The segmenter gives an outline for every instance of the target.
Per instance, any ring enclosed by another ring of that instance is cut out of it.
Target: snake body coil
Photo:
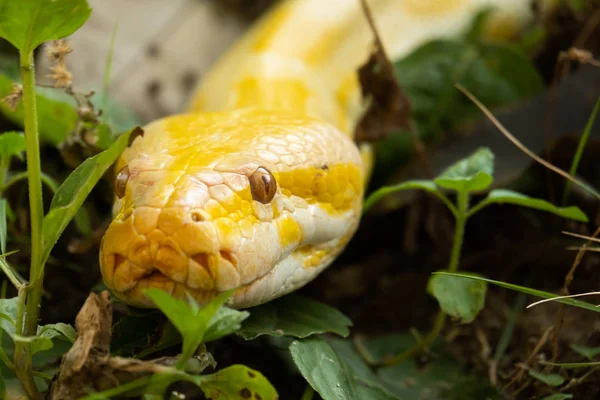
[[[221,292],[236,289],[229,306],[239,308],[260,304],[290,292],[312,280],[336,258],[354,234],[359,223],[364,190],[371,163],[371,150],[366,145],[358,149],[351,136],[363,109],[356,71],[368,56],[373,38],[357,0],[289,0],[281,2],[236,43],[204,79],[187,113],[149,123],[118,160],[115,188],[114,218],[102,241],[100,259],[103,280],[116,296],[135,306],[154,307],[142,291],[158,287],[181,299],[188,293],[202,304]],[[396,59],[431,37],[456,35],[467,29],[474,15],[488,5],[498,6],[500,11],[488,23],[489,34],[497,36],[510,32],[530,19],[529,0],[370,0],[370,5],[388,53]]]

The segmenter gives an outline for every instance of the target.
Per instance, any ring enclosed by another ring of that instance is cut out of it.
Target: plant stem
[[[466,190],[458,192],[454,238],[453,245],[448,268],[449,272],[457,272],[461,256],[465,228],[468,217],[469,201],[469,194]],[[413,357],[430,347],[440,335],[444,327],[447,315],[441,310],[439,310],[432,328],[425,338],[407,350],[395,356],[379,361],[375,361],[372,365],[376,367],[388,367]]]
[[[39,307],[41,300],[44,269],[40,262],[43,245],[42,229],[43,223],[43,206],[40,153],[38,131],[37,110],[34,83],[35,85],[35,73],[32,53],[26,54],[21,53],[21,65],[23,88],[23,96],[25,115],[25,131],[28,179],[31,227],[31,241],[32,249],[28,299],[27,303],[24,335],[28,336],[37,334]]]
[[[3,193],[5,189],[4,186],[6,179],[6,178],[10,164],[10,156],[7,156],[1,159],[0,160],[0,197],[3,197]]]
[[[38,130],[37,110],[35,92],[35,73],[33,57],[33,52],[21,52],[20,57],[22,84],[23,88],[24,117],[28,181],[31,231],[31,255],[30,282],[28,286],[19,292],[20,303],[26,300],[24,323],[22,312],[17,321],[17,330],[22,330],[22,336],[34,336],[37,332],[39,309],[41,299],[44,268],[40,263],[43,243],[42,231],[43,217],[43,205],[41,175],[41,167]],[[17,341],[15,352],[15,367],[19,378],[28,396],[34,399],[41,397],[33,381],[33,375],[29,347]]]
[[[453,246],[451,254],[449,266],[448,268],[449,272],[457,272],[461,256],[462,247],[465,228],[468,216],[469,200],[469,193],[465,191],[458,192],[457,204],[457,208]]]

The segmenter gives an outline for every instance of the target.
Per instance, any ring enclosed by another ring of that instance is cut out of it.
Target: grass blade
[[[538,297],[549,299],[555,299],[556,302],[596,312],[600,312],[600,307],[596,306],[593,304],[582,301],[569,298],[561,298],[555,294],[525,287],[517,285],[471,275],[458,273],[438,272],[434,272],[434,274],[446,275],[471,279],[480,280],[496,286],[516,291]]]

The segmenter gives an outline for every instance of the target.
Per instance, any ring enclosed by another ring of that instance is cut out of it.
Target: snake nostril
[[[115,270],[124,262],[126,261],[126,258],[120,254],[115,254],[114,257],[114,266]]]
[[[191,257],[193,260],[201,266],[208,270],[209,270],[209,255],[206,253],[197,253]]]
[[[191,217],[192,221],[196,222],[200,222],[205,220],[201,213],[197,211],[193,211],[191,214]]]
[[[236,260],[230,251],[226,250],[221,250],[220,253],[221,258],[228,261],[234,266],[238,265]]]

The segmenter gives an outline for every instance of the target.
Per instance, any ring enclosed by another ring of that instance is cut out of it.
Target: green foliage
[[[527,56],[517,48],[508,45],[489,42],[470,36],[460,39],[446,39],[434,40],[426,43],[395,63],[396,75],[401,85],[411,102],[418,132],[423,138],[436,137],[443,132],[471,118],[478,116],[478,109],[455,89],[455,84],[460,83],[491,108],[514,103],[519,100],[540,93],[544,88],[543,80]],[[382,174],[387,174],[397,166],[400,158],[410,144],[407,135],[393,135],[377,144],[377,161]]]
[[[471,192],[484,190],[488,188],[493,181],[494,157],[492,152],[487,148],[481,148],[469,157],[459,161],[449,167],[434,180],[435,184],[441,188],[454,190],[458,192]]]
[[[540,199],[532,198],[523,194],[509,190],[501,189],[497,189],[490,191],[487,197],[469,211],[471,215],[485,207],[491,204],[512,204],[547,212],[552,213],[566,219],[570,219],[582,222],[588,222],[587,216],[577,207],[558,207],[544,200]]]
[[[565,383],[565,378],[559,375],[553,374],[547,374],[535,371],[536,370],[528,370],[528,374],[532,377],[550,386],[556,387],[561,385]]]
[[[203,339],[204,343],[212,342],[220,338],[234,333],[239,331],[242,325],[242,322],[247,319],[250,313],[246,311],[240,311],[224,307],[220,307],[212,317],[206,330]]]
[[[437,342],[430,350],[437,356],[424,366],[418,360],[407,360],[392,366],[377,369],[375,376],[387,390],[402,399],[439,400],[479,400],[483,399],[498,400],[505,398],[496,390],[492,387],[489,381],[479,376],[472,376],[462,364],[444,352]],[[415,338],[409,334],[393,334],[362,342],[364,349],[368,358],[380,359],[408,348],[415,342]],[[349,343],[344,346],[348,348],[347,353],[354,350]]]
[[[106,150],[86,160],[74,171],[67,178],[57,190],[52,200],[49,213],[44,217],[43,227],[44,239],[44,247],[42,259],[45,262],[59,237],[80,208],[91,191],[103,175],[116,160],[126,147],[132,130],[123,134]]]
[[[209,399],[227,399],[236,400],[253,399],[278,400],[278,393],[268,380],[259,372],[242,365],[232,365],[213,374],[196,376],[192,379],[203,391],[205,396]]]
[[[295,294],[291,294],[252,309],[251,315],[244,323],[238,334],[248,341],[262,335],[281,336],[289,336],[297,338],[302,338],[321,333],[333,333],[345,337],[349,335],[349,327],[353,324],[346,316],[339,311],[329,306],[314,300]]]
[[[10,132],[3,132],[0,136],[0,158],[17,157],[22,160],[23,158],[23,153],[25,150],[25,138],[23,132],[8,131]]]
[[[600,355],[600,347],[590,347],[580,346],[575,344],[571,344],[570,346],[572,350],[576,352],[586,358],[590,360],[591,360],[597,356]]]
[[[455,229],[450,260],[448,265],[449,277],[459,269],[464,232],[468,218],[488,205],[496,203],[510,203],[553,213],[562,217],[582,221],[587,221],[585,214],[576,207],[560,208],[540,199],[535,199],[515,192],[504,190],[492,190],[481,203],[471,207],[470,197],[473,192],[485,190],[493,183],[494,161],[494,154],[488,148],[480,148],[468,157],[453,164],[432,181],[426,180],[411,181],[396,185],[382,187],[371,194],[364,202],[364,209],[372,207],[374,203],[387,195],[404,190],[421,189],[433,194],[442,200],[455,217]],[[435,341],[443,327],[445,316],[450,315],[466,323],[472,322],[484,306],[487,287],[484,279],[472,284],[453,279],[442,279],[434,274],[428,284],[428,292],[438,300],[441,310],[431,331],[417,347],[397,356],[393,360],[402,360],[405,356],[424,349]],[[456,205],[452,203],[444,193],[443,189],[456,191]]]
[[[540,400],[561,400],[572,399],[574,395],[562,393],[556,393],[551,395],[550,395]]]
[[[19,336],[16,331],[17,317],[17,312],[19,299],[17,297],[8,299],[0,299],[0,329],[6,333],[15,343],[18,342],[25,343],[29,348],[32,355],[53,348],[55,339],[60,339],[72,343],[75,341],[76,333],[73,327],[65,323],[50,324],[38,327],[36,336],[27,337]],[[8,358],[2,348],[0,357],[8,367]]]
[[[554,302],[560,303],[596,312],[600,312],[600,308],[590,303],[570,298],[558,298],[558,296],[552,293],[533,289],[526,287],[503,282],[489,279],[474,275],[460,273],[440,272],[434,272],[434,274],[444,275],[468,279],[476,280],[504,288],[547,299],[553,299]]]
[[[201,308],[191,297],[188,302],[174,298],[167,293],[158,289],[149,289],[144,292],[166,316],[181,334],[183,340],[182,353],[180,358],[177,364],[178,368],[183,367],[187,360],[194,355],[200,344],[204,343],[205,334],[210,330],[212,320],[212,332],[209,332],[212,340],[231,333],[231,327],[240,321],[240,316],[233,317],[234,313],[223,313],[217,320],[213,319],[217,312],[231,295],[231,291],[220,294],[203,307]]]
[[[0,3],[0,36],[12,43],[16,48],[25,53],[31,52],[38,46],[46,41],[63,38],[70,35],[82,26],[91,14],[91,9],[85,0],[22,0],[18,1],[7,1]]]
[[[354,367],[358,366],[358,372],[349,364],[322,338],[313,335],[313,337],[297,340],[290,345],[290,350],[293,360],[303,376],[314,389],[325,400],[352,400],[357,399],[390,400],[398,399],[380,385],[377,379],[371,374],[365,374],[365,370],[360,367],[360,361],[354,360]]]
[[[464,323],[468,323],[472,322],[485,305],[485,299],[487,288],[486,282],[478,281],[468,281],[463,279],[445,275],[434,275],[429,279],[427,290],[430,294],[438,300],[441,309],[447,314],[458,319]]]

